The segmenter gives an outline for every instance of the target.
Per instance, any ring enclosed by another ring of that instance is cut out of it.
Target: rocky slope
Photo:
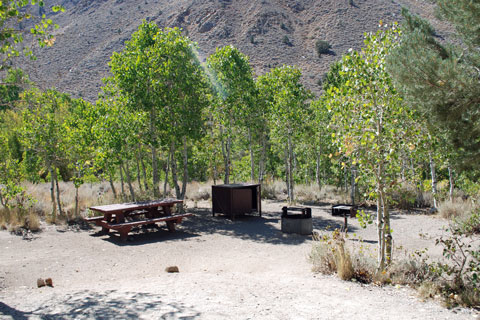
[[[249,56],[257,75],[267,72],[270,68],[284,64],[294,64],[302,69],[305,85],[315,93],[320,94],[318,82],[328,70],[330,64],[341,57],[349,48],[359,48],[362,44],[364,32],[376,31],[380,20],[390,23],[399,20],[401,5],[410,6],[412,10],[428,16],[432,11],[431,5],[413,0],[235,0],[140,0],[49,0],[46,5],[61,4],[66,8],[65,12],[52,15],[52,19],[61,27],[55,31],[56,41],[54,46],[37,52],[38,60],[34,62],[21,62],[41,88],[55,87],[72,95],[94,101],[102,84],[101,79],[109,74],[108,60],[113,51],[121,51],[125,43],[143,20],[154,21],[161,27],[181,27],[190,38],[198,43],[201,58],[205,58],[218,47],[231,44]],[[331,54],[318,56],[315,49],[316,40],[327,40],[332,46]]]

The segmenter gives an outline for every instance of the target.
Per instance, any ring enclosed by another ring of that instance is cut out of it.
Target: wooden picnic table
[[[175,224],[180,223],[184,217],[192,216],[192,213],[180,214],[172,214],[172,207],[176,204],[183,203],[183,200],[173,199],[162,199],[160,200],[105,205],[89,207],[89,209],[103,215],[93,217],[85,218],[86,221],[93,222],[97,225],[102,227],[103,232],[108,233],[110,229],[118,231],[123,241],[127,239],[129,233],[134,226],[147,225],[151,225],[160,222],[165,221],[170,232],[175,232]]]

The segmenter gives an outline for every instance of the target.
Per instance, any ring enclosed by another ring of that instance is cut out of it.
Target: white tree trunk
[[[449,196],[450,202],[453,202],[454,184],[454,174],[452,169],[450,165],[448,165],[449,181]]]
[[[172,141],[171,148],[171,168],[172,178],[176,196],[177,199],[180,199],[181,195],[180,188],[178,184],[177,167],[177,165],[175,157],[175,147],[173,142]]]
[[[167,196],[167,195],[168,175],[170,170],[170,164],[171,154],[171,150],[170,150],[167,156],[165,170],[165,176],[163,188],[163,198],[166,198]]]
[[[109,180],[110,186],[112,190],[113,196],[114,194],[114,199],[118,198],[117,197],[117,193],[113,182],[112,174],[110,172],[109,175]]]
[[[144,191],[142,190],[143,188],[141,183],[141,179],[140,166],[139,153],[137,153],[136,156],[136,165],[137,181],[140,191]]]
[[[153,142],[151,146],[152,158],[152,171],[153,189],[153,193],[155,198],[156,198],[160,197],[159,184],[159,174],[158,169],[157,152],[156,147],[154,143]],[[156,136],[154,121],[155,121],[156,117],[154,108],[152,108],[150,112],[150,133],[152,138],[155,138]]]
[[[121,195],[123,199],[125,196],[124,180],[122,167],[120,164],[119,169],[120,173],[121,187]]]
[[[288,190],[289,200],[290,202],[294,202],[294,187],[293,166],[293,160],[294,162],[293,155],[293,148],[291,138],[289,134],[287,146],[288,148],[288,181],[289,179]]]
[[[431,152],[429,152],[429,158],[431,174],[432,189],[433,199],[433,207],[436,208],[437,208],[437,183],[436,172],[435,163],[433,158]]]
[[[254,154],[252,136],[251,129],[249,128],[248,127],[249,145],[250,158],[251,172],[251,182],[253,183],[255,180],[255,169]]]
[[[128,163],[126,166],[122,161],[120,164],[121,168],[125,173],[127,180],[127,182],[129,189],[132,201],[135,202],[136,200],[135,194],[130,173],[128,166]]]
[[[56,219],[56,209],[55,190],[55,180],[53,170],[53,169],[50,165],[49,171],[50,169],[51,182],[50,191],[52,206],[52,219],[54,223]]]
[[[58,180],[58,176],[56,172],[56,170],[54,167],[53,173],[54,171],[54,175],[56,187],[56,194],[58,210],[58,212],[61,216],[63,213],[62,207],[61,205],[60,192]]]
[[[259,162],[259,182],[260,184],[263,183],[265,174],[266,146],[266,142],[265,135],[266,134],[262,133],[262,143],[261,141],[262,147]]]
[[[188,150],[187,141],[186,137],[183,137],[183,169],[182,186],[181,195],[180,199],[184,199],[185,197],[188,180]]]

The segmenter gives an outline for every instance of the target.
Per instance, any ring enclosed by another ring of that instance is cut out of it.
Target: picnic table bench
[[[108,233],[110,229],[118,231],[123,242],[127,239],[129,233],[133,227],[143,225],[153,225],[159,222],[166,222],[167,227],[170,232],[175,232],[175,224],[181,223],[182,219],[192,215],[191,213],[181,214],[172,214],[172,207],[176,204],[182,203],[182,200],[172,199],[164,199],[160,200],[117,204],[90,207],[89,209],[93,211],[104,215],[84,218],[87,222],[93,222],[97,225],[102,227],[103,232]]]

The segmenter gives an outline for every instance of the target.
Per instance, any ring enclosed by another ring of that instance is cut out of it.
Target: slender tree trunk
[[[295,195],[294,191],[295,183],[295,178],[294,174],[295,170],[295,156],[293,153],[293,149],[292,140],[290,139],[289,147],[290,161],[290,174],[288,175],[290,178],[290,193],[292,196],[292,201],[295,201]]]
[[[142,168],[143,177],[144,187],[147,192],[149,189],[147,179],[146,169],[145,165],[141,152],[140,153],[140,161]]]
[[[75,188],[75,218],[79,217],[79,189],[76,185]]]
[[[116,190],[114,186],[112,174],[110,171],[109,176],[109,181],[111,189],[115,199],[117,198],[117,194]]]
[[[377,197],[377,227],[378,245],[377,268],[377,273],[383,272],[385,265],[385,237],[384,233],[385,229],[383,212],[382,197],[380,191]],[[381,187],[380,184],[377,184],[378,191]]]
[[[437,183],[436,172],[435,163],[433,158],[431,152],[429,152],[429,158],[431,174],[432,187],[433,201],[433,207],[436,208],[437,208]]]
[[[385,170],[383,160],[380,160],[378,164],[377,171],[377,219],[378,241],[378,264],[377,275],[384,271],[385,267],[386,236],[386,229],[387,223],[389,226],[389,221],[386,221],[386,217],[385,214],[389,214],[384,211],[385,207],[385,179],[384,181]],[[382,145],[380,140],[383,133],[383,128],[382,117],[380,116],[377,121],[377,145]],[[383,153],[380,149],[378,159],[382,159]]]
[[[58,212],[61,216],[63,214],[62,205],[61,207],[60,192],[58,180],[58,178],[55,167],[54,169],[54,174],[56,189],[57,204],[58,208]]]
[[[251,167],[251,182],[253,183],[255,180],[255,168],[254,157],[253,144],[252,137],[251,128],[248,128],[249,144],[250,157]]]
[[[411,172],[415,186],[417,194],[417,202],[419,207],[423,206],[424,202],[423,193],[423,185],[421,188],[420,186],[422,183],[420,178],[420,182],[418,181],[417,180],[413,162],[413,157],[410,157],[410,166]]]
[[[263,183],[265,174],[266,146],[266,142],[265,135],[262,131],[262,146],[260,158],[259,163],[259,182],[260,184]]]
[[[224,173],[224,184],[228,184],[229,182],[229,160],[228,156],[229,152],[227,152],[228,146],[228,142],[226,146],[226,144],[224,140],[224,137],[223,126],[220,126],[220,133],[222,138],[221,140],[221,144],[222,154],[224,161],[225,172]]]
[[[213,181],[215,186],[217,183],[218,175],[218,171],[215,157],[213,160]]]
[[[291,138],[289,134],[287,141],[287,159],[288,179],[289,183],[288,184],[288,190],[289,202],[293,202],[294,200],[294,188],[293,167],[293,160],[294,162],[293,155],[293,148]]]
[[[392,261],[393,240],[392,237],[390,221],[390,214],[387,200],[385,194],[383,194],[383,198],[382,202],[383,204],[384,226],[385,230],[384,232],[385,242],[385,246],[386,264],[389,265]]]
[[[120,165],[119,167],[121,183],[121,193],[122,199],[125,195],[124,180],[122,166]]]
[[[159,189],[159,176],[158,169],[157,152],[156,148],[152,146],[152,166],[153,186],[153,193],[155,198],[157,198],[160,196]]]
[[[9,211],[7,205],[7,203],[6,198],[5,200],[1,191],[1,188],[0,190],[0,202],[4,208],[5,210]]]
[[[320,174],[320,165],[321,153],[322,152],[318,151],[316,153],[316,166],[315,175],[317,186],[318,184],[319,191],[321,190],[322,186]]]
[[[356,186],[356,168],[354,164],[351,169],[351,200],[352,206],[355,206],[355,202]]]
[[[55,180],[53,170],[51,166],[49,169],[50,170],[51,182],[50,191],[52,206],[52,219],[55,224],[56,218],[56,209],[55,190]]]
[[[157,151],[154,142],[151,146],[152,156],[152,171],[153,189],[153,193],[155,198],[156,198],[160,197],[159,180],[158,164],[157,157]],[[154,122],[156,118],[155,109],[156,108],[152,108],[150,111],[150,133],[152,138],[156,138],[156,132]]]
[[[177,166],[175,155],[174,143],[172,141],[171,148],[171,168],[172,178],[175,190],[177,200],[178,199],[180,199],[181,194],[179,185],[178,185]]]
[[[452,169],[450,165],[448,165],[449,181],[449,196],[450,202],[453,202],[454,184],[454,174]]]
[[[135,202],[136,200],[134,189],[132,183],[132,181],[129,168],[128,167],[128,162],[125,166],[123,162],[120,163],[121,168],[125,173],[127,180],[127,182],[129,189],[132,201]]]
[[[171,154],[171,150],[170,150],[166,160],[165,172],[165,176],[163,190],[163,197],[166,198],[167,194],[168,176],[170,169],[170,159],[172,155]]]
[[[227,154],[227,164],[226,177],[226,181],[227,185],[231,181],[229,180],[232,168],[231,161],[231,148],[232,146],[231,137],[230,134],[227,138],[227,144],[226,148]]]
[[[136,169],[137,177],[137,181],[140,191],[144,191],[142,189],[141,179],[139,158],[139,154],[137,152],[136,157]]]
[[[290,192],[290,188],[289,183],[290,185],[289,170],[289,164],[288,147],[286,147],[285,150],[285,177],[287,192],[288,202],[290,203],[292,202]]]
[[[183,169],[182,186],[180,198],[182,201],[185,197],[188,180],[188,150],[187,141],[186,137],[183,137]]]

